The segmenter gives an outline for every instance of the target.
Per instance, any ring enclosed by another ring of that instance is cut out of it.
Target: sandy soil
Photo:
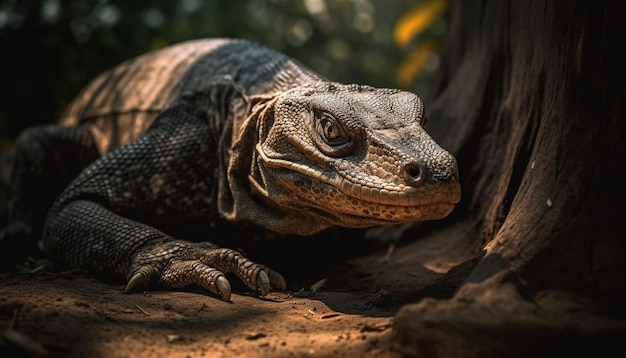
[[[234,293],[230,302],[224,302],[199,290],[192,289],[182,292],[154,290],[133,294],[122,294],[123,285],[102,282],[79,272],[57,272],[46,266],[44,261],[30,261],[0,275],[0,356],[17,356],[144,357],[190,357],[311,356],[356,357],[370,356],[391,357],[398,356],[392,345],[393,317],[402,304],[415,299],[415,293],[432,283],[450,269],[468,258],[468,247],[447,238],[460,236],[448,234],[451,229],[423,239],[375,250],[352,258],[339,259],[324,266],[324,250],[310,253],[326,270],[319,270],[325,277],[300,279],[297,270],[282,272],[292,283],[288,292],[273,292],[264,298],[256,297],[241,289]],[[317,279],[328,279],[321,288],[315,289]]]
[[[4,334],[3,353],[46,351],[61,356],[98,357],[168,357],[209,356],[213,357],[288,356],[359,356],[370,355],[391,356],[386,340],[392,324],[392,311],[375,307],[376,296],[359,293],[320,293],[306,299],[289,293],[273,293],[261,299],[243,294],[234,296],[231,302],[223,302],[198,292],[149,292],[127,295],[121,293],[121,286],[110,286],[91,279],[68,275],[17,275],[2,281],[0,304]]]

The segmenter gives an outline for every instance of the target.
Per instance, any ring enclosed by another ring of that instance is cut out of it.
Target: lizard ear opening
[[[314,113],[314,119],[311,128],[311,136],[316,147],[323,153],[332,157],[339,157],[349,154],[354,149],[354,142],[348,133],[342,122],[327,112],[322,112],[320,113]]]
[[[426,116],[424,116],[426,115],[422,116],[420,120],[420,124],[422,128],[426,128],[426,126],[428,122],[428,120]]]

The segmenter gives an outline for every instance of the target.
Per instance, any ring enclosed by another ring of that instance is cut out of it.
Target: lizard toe
[[[237,251],[231,249],[221,248],[208,251],[202,260],[207,264],[218,268],[226,274],[232,273],[240,279],[246,286],[255,291],[261,296],[267,295],[273,288],[283,290],[286,288],[286,282],[282,275],[270,269],[263,265],[253,262]]]
[[[161,277],[161,282],[165,287],[173,289],[178,289],[195,285],[202,287],[219,296],[225,301],[229,301],[231,294],[231,287],[223,272],[207,265],[198,260],[186,260],[182,261],[173,261],[164,271]]]

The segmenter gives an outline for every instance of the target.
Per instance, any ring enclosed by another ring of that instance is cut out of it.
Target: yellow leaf
[[[400,67],[397,72],[397,82],[400,87],[407,88],[415,77],[420,73],[429,57],[437,50],[438,45],[437,40],[431,39],[424,42],[414,49]]]
[[[398,20],[394,30],[394,40],[398,45],[403,46],[409,43],[411,39],[415,37],[424,31],[430,25],[448,8],[448,0],[430,0],[425,2],[422,2]]]

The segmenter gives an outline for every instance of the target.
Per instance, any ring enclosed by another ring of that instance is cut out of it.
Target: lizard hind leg
[[[69,183],[88,165],[100,156],[91,133],[86,127],[64,127],[56,125],[44,125],[27,129],[19,135],[14,144],[13,166],[10,185],[10,198],[7,227],[0,229],[0,254],[2,262],[20,260],[29,255],[38,256],[37,242],[40,238],[47,212],[56,198]]]

